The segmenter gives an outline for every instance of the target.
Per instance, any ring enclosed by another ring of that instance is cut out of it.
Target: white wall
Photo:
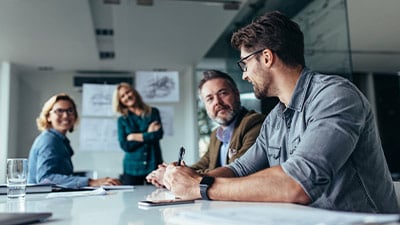
[[[74,73],[36,72],[37,73],[23,74],[16,75],[20,90],[19,94],[20,98],[12,96],[12,102],[18,103],[19,110],[16,114],[19,120],[9,126],[17,130],[18,142],[16,146],[9,150],[9,154],[15,154],[16,156],[27,157],[29,153],[30,146],[35,138],[39,133],[36,127],[36,118],[39,114],[44,102],[53,95],[62,92],[68,93],[76,102],[79,112],[81,112],[82,94],[77,88],[73,87],[73,81]],[[188,164],[194,163],[198,158],[197,153],[198,151],[196,142],[197,138],[197,117],[196,112],[194,70],[188,67],[186,71],[180,71],[180,101],[177,103],[154,104],[157,105],[170,105],[174,106],[174,136],[168,136],[165,135],[161,142],[164,159],[167,162],[176,161],[179,147],[184,145],[187,149],[187,153],[184,158]],[[75,170],[96,170],[99,177],[109,176],[116,177],[122,172],[122,162],[123,152],[119,150],[115,152],[89,152],[79,151],[79,125],[76,130],[72,133],[67,134],[75,153],[72,158]]]

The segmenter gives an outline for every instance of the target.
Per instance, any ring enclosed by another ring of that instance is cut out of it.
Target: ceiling
[[[351,46],[353,62],[353,70],[358,71],[389,73],[398,73],[400,70],[400,15],[399,11],[400,7],[400,0],[347,0],[349,15],[350,42]]]
[[[286,9],[289,14],[293,14],[310,0],[296,0],[292,1],[272,0],[267,1],[253,0],[237,0],[241,3],[239,10],[224,10],[223,3],[233,2],[226,0],[153,0],[153,6],[138,5],[136,0],[120,0],[120,4],[104,4],[102,0],[0,0],[0,61],[8,61],[26,69],[52,69],[56,71],[127,71],[160,69],[173,70],[182,70],[198,63],[204,56],[213,57],[228,57],[232,52],[217,47],[222,40],[228,41],[232,28],[238,26],[254,12],[264,10]],[[399,0],[347,0],[351,51],[353,58],[353,70],[363,72],[396,73],[400,70],[400,25]],[[103,56],[115,55],[110,59],[100,59],[99,52],[104,52]],[[260,2],[268,3],[260,6]]]
[[[218,3],[211,4],[202,2],[154,0],[152,6],[137,5],[135,0],[121,0],[120,4],[103,4],[103,0],[0,0],[0,60],[13,62],[19,65],[38,67],[52,67],[56,70],[97,70],[124,71],[158,69],[179,69],[193,65],[203,57],[227,25],[232,21],[238,10],[224,10],[222,4]],[[115,59],[99,60],[99,54],[101,50],[115,52]],[[95,32],[96,28],[113,30],[113,35],[98,37]]]

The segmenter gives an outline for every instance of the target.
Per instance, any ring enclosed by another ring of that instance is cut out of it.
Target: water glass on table
[[[15,158],[11,159],[7,159],[7,194],[8,198],[24,198],[26,194],[26,187],[28,172],[28,160],[25,158]]]

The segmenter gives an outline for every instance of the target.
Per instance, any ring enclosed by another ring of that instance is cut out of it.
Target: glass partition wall
[[[231,47],[230,40],[232,33],[241,27],[251,22],[252,19],[268,11],[278,10],[290,17],[300,25],[304,34],[305,42],[305,51],[306,65],[312,69],[321,72],[341,75],[351,79],[351,59],[346,4],[346,0],[298,0],[276,1],[248,1],[242,8],[238,15],[231,24],[220,37],[209,51],[203,61],[196,68],[197,84],[201,77],[202,71],[209,69],[217,69],[226,72],[231,75],[238,85],[241,93],[242,104],[246,107],[266,114],[277,104],[277,99],[273,98],[259,100],[254,97],[252,85],[241,79],[242,74],[235,62],[240,58],[239,52]],[[218,126],[212,121],[210,121],[199,98],[198,101],[199,158],[207,149],[210,132]]]

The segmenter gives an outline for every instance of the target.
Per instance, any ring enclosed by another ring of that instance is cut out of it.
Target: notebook
[[[27,184],[26,189],[26,193],[48,193],[52,191],[52,185],[50,184]],[[0,184],[0,195],[7,194],[7,185],[5,184]]]
[[[49,212],[32,213],[34,212],[17,213],[9,212],[1,212],[0,215],[0,224],[3,225],[15,225],[28,224],[36,222],[40,222],[44,221],[53,215]]]

